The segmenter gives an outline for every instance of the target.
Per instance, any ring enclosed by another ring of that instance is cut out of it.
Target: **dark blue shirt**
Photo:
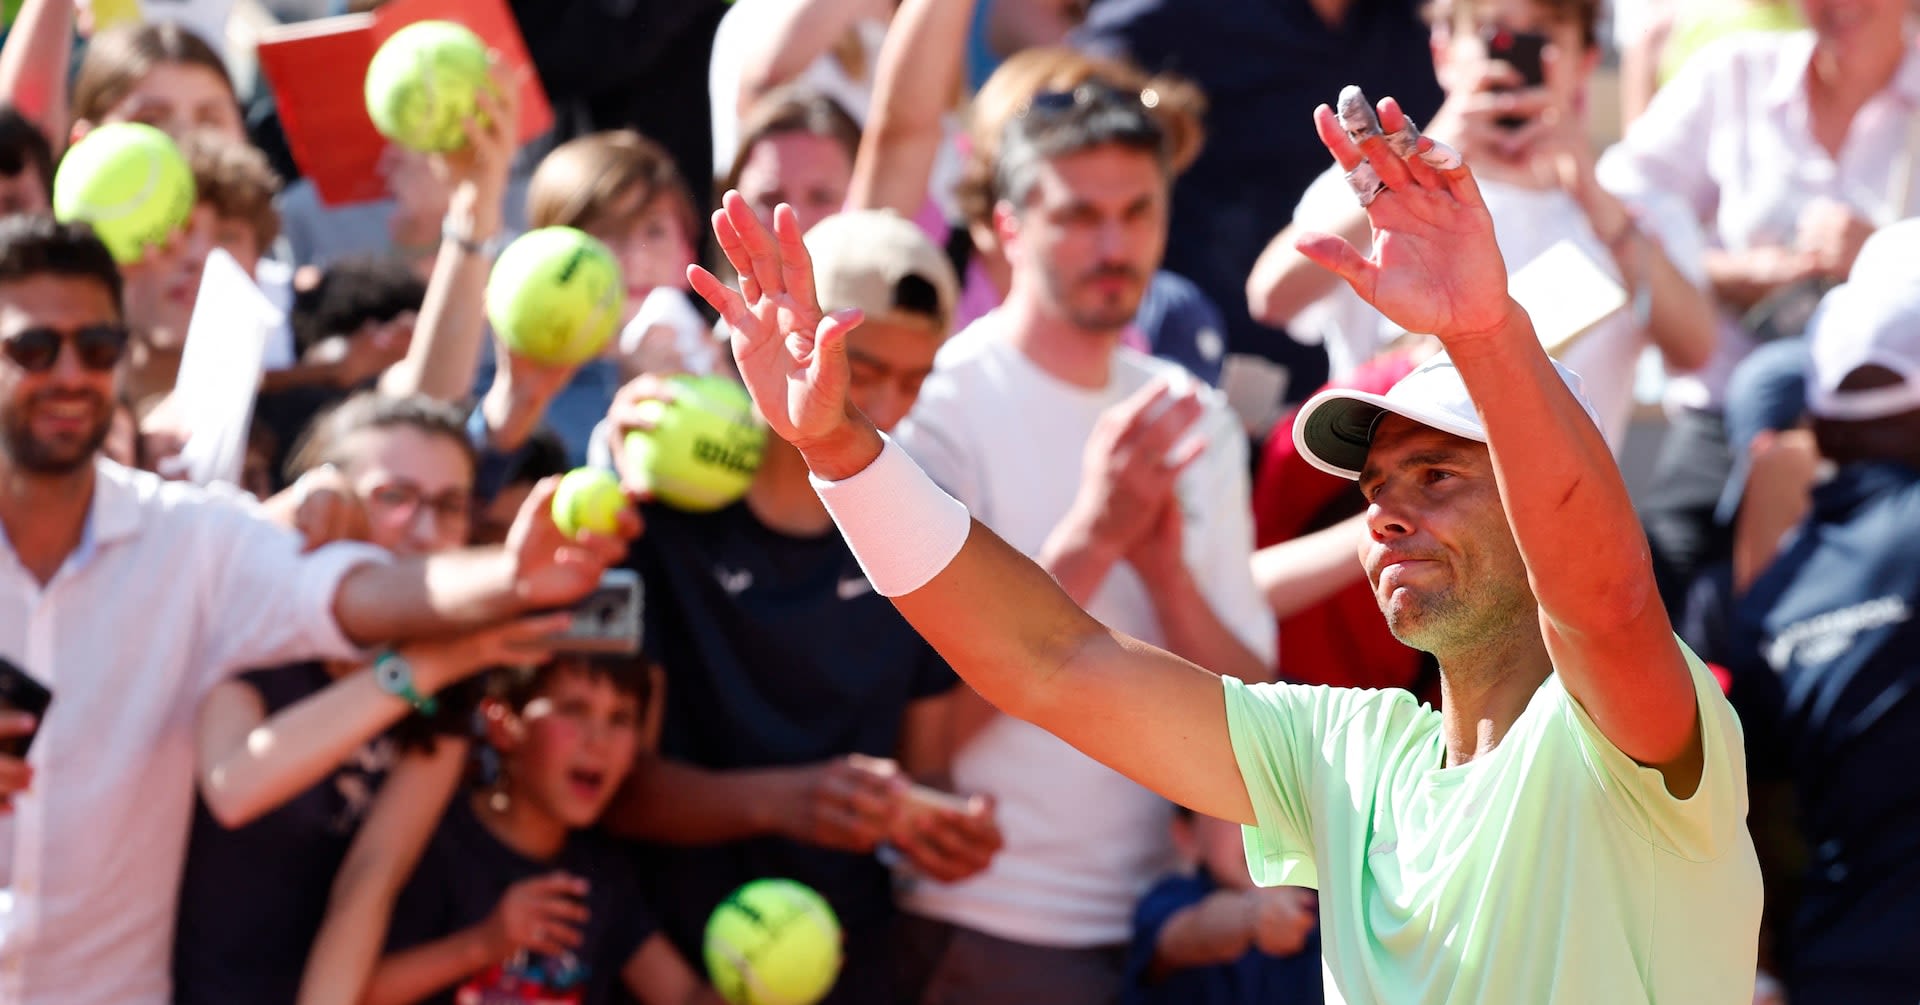
[[[1331,27],[1303,0],[1095,0],[1075,42],[1095,51],[1127,57],[1150,71],[1171,71],[1197,83],[1208,99],[1206,148],[1176,185],[1165,267],[1193,279],[1225,314],[1231,351],[1266,355],[1289,367],[1289,396],[1299,400],[1326,381],[1326,357],[1318,346],[1302,346],[1257,324],[1249,313],[1244,283],[1259,252],[1288,222],[1303,192],[1332,161],[1311,124],[1314,107],[1335,101],[1342,86],[1359,83],[1373,99],[1393,95],[1419,123],[1430,119],[1443,97],[1432,67],[1428,30],[1420,14],[1421,0],[1354,0],[1343,23]]]
[[[437,941],[487,920],[509,888],[520,881],[559,871],[587,880],[589,888],[584,901],[588,914],[578,948],[557,958],[525,952],[491,966],[441,993],[423,1000],[430,1005],[479,1002],[495,1005],[563,1001],[597,1005],[614,1002],[622,989],[621,971],[658,928],[640,897],[630,850],[589,831],[574,832],[556,858],[546,861],[531,860],[500,842],[475,815],[468,793],[457,793],[394,906],[387,941],[388,954]]]
[[[1913,770],[1920,762],[1920,621],[1911,616],[1920,599],[1920,473],[1893,464],[1855,464],[1815,490],[1811,517],[1740,603],[1735,624],[1730,697],[1742,717],[1753,778],[1791,781],[1800,830],[1809,854],[1797,911],[1780,941],[1780,957],[1791,1002],[1910,1005],[1920,996],[1920,777]]]
[[[1313,932],[1300,952],[1288,957],[1273,957],[1251,948],[1233,963],[1179,970],[1152,984],[1147,979],[1163,929],[1176,913],[1202,902],[1219,888],[1204,870],[1194,874],[1165,877],[1149,889],[1136,908],[1133,938],[1129,949],[1126,983],[1120,1005],[1319,1005],[1323,1000],[1323,982],[1318,931]]]
[[[366,744],[328,778],[245,826],[229,830],[214,819],[204,802],[197,797],[182,882],[174,956],[175,1001],[184,1005],[248,1002],[267,1004],[294,1002],[309,950],[322,922],[334,877],[394,758],[393,742],[383,737]],[[331,685],[333,678],[320,663],[304,663],[249,672],[236,679],[256,691],[269,716]]]
[[[889,758],[898,753],[903,718],[912,701],[946,692],[957,682],[951,671],[883,596],[875,595],[840,534],[832,528],[811,538],[785,535],[765,527],[742,502],[709,514],[684,513],[658,504],[642,507],[647,531],[633,546],[630,559],[646,585],[646,649],[668,674],[661,749],[665,756],[715,770],[813,764],[853,752]],[[847,930],[845,968],[827,1003],[890,1003],[887,926],[894,914],[889,873],[875,858],[766,838],[700,847],[652,848],[645,871],[665,931],[695,960],[707,917],[728,893],[749,880],[776,875],[799,880],[825,896]]]
[[[1179,363],[1207,384],[1218,387],[1221,379],[1226,347],[1226,327],[1220,310],[1198,286],[1184,277],[1162,270],[1152,276],[1136,315],[1135,324],[1147,338],[1152,355]]]

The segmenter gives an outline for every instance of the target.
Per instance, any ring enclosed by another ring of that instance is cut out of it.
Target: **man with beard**
[[[506,545],[400,561],[364,545],[336,544],[305,553],[299,535],[266,520],[250,501],[131,470],[97,456],[112,421],[118,367],[129,346],[119,272],[108,250],[87,229],[27,215],[0,219],[0,655],[46,685],[55,696],[43,720],[0,709],[0,739],[34,738],[28,759],[0,753],[0,1001],[73,1005],[159,1005],[167,1001],[175,902],[194,790],[191,709],[211,683],[238,669],[308,659],[352,659],[369,645],[494,623],[522,612],[571,604],[591,591],[625,542],[606,536],[564,540],[548,516],[556,479],[533,491]],[[426,708],[439,681],[391,659],[366,681],[403,706]],[[529,621],[528,633],[564,626],[564,616]],[[632,537],[638,520],[626,513],[622,532]]]
[[[1013,270],[1005,303],[955,336],[942,351],[898,437],[932,474],[989,526],[1048,569],[1076,600],[1104,622],[1241,680],[1272,677],[1274,621],[1252,580],[1247,443],[1222,398],[1173,365],[1127,347],[1123,340],[1166,244],[1170,180],[1168,139],[1139,96],[1093,81],[1070,92],[1041,94],[1008,123],[997,165],[995,225]],[[1172,868],[1171,804],[1035,726],[1000,714],[969,694],[951,778],[956,790],[996,797],[1006,845],[986,872],[960,883],[919,882],[906,892],[917,967],[931,976],[925,1002],[979,1005],[1040,1001],[1094,1005],[1116,1000],[1134,904],[1149,883]]]

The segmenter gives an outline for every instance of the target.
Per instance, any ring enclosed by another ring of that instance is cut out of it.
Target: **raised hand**
[[[1324,104],[1314,112],[1318,134],[1360,193],[1373,231],[1372,256],[1364,256],[1338,236],[1315,233],[1301,234],[1295,245],[1304,256],[1343,277],[1361,298],[1408,332],[1438,335],[1444,341],[1496,330],[1518,309],[1507,293],[1507,271],[1495,240],[1492,221],[1465,161],[1425,136],[1406,143],[1411,124],[1392,97],[1380,101],[1377,115],[1355,87],[1342,94],[1342,117]]]
[[[811,262],[791,207],[776,206],[772,233],[759,222],[748,203],[736,191],[729,191],[712,219],[718,243],[740,277],[740,289],[731,289],[704,268],[690,266],[688,276],[695,290],[724,317],[732,332],[732,347],[739,372],[762,417],[776,434],[808,452],[809,448],[847,438],[848,433],[871,427],[853,408],[848,397],[849,371],[845,350],[845,335],[862,320],[858,310],[824,314],[817,301]],[[879,452],[875,434],[872,454]]]

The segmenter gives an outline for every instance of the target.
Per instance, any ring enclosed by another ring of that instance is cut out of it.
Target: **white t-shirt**
[[[1108,945],[1127,941],[1134,904],[1147,885],[1173,867],[1169,803],[1033,725],[1001,714],[956,754],[953,775],[958,790],[994,794],[1006,844],[985,873],[958,884],[917,881],[902,896],[907,910],[1021,943],[1065,947]],[[999,310],[976,321],[945,345],[913,411],[893,435],[940,484],[968,506],[974,516],[1028,556],[1036,555],[1078,493],[1085,445],[1099,415],[1160,375],[1184,372],[1176,365],[1123,347],[1116,349],[1111,382],[1099,391],[1066,384],[1043,371],[1010,343]],[[1275,657],[1275,620],[1252,580],[1249,561],[1253,545],[1246,437],[1222,396],[1205,388],[1207,449],[1176,486],[1186,515],[1186,560],[1214,609],[1240,640],[1270,664]],[[1155,645],[1166,643],[1145,587],[1130,565],[1118,564],[1086,607],[1099,621]]]
[[[1607,274],[1622,281],[1617,265],[1574,198],[1561,189],[1529,189],[1495,180],[1480,180],[1480,189],[1496,228],[1496,240],[1510,272],[1517,271],[1563,240],[1572,240]],[[1596,408],[1604,436],[1617,453],[1623,446],[1634,405],[1634,390],[1640,357],[1650,341],[1645,330],[1635,323],[1630,308],[1623,308],[1598,323],[1560,354],[1560,361],[1581,376],[1586,393]],[[1343,284],[1304,311],[1288,329],[1306,340],[1324,340],[1335,377],[1349,372],[1384,348],[1400,331]],[[1674,201],[1645,192],[1635,201],[1643,205],[1638,224],[1661,246],[1680,274],[1704,287],[1704,238],[1692,215]],[[1303,197],[1295,215],[1322,219],[1351,205],[1353,197],[1339,170],[1331,169],[1318,178]]]

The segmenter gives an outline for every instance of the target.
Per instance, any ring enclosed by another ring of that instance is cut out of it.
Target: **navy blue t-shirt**
[[[1791,1002],[1910,1005],[1920,996],[1920,777],[1912,769],[1920,760],[1920,621],[1912,616],[1920,601],[1920,473],[1894,464],[1849,464],[1814,492],[1812,516],[1739,604],[1729,696],[1741,715],[1753,778],[1792,781],[1799,826],[1810,856],[1796,913],[1777,949]]]
[[[249,824],[233,830],[222,826],[198,797],[183,874],[174,955],[175,1002],[185,1005],[243,1003],[293,1003],[309,951],[323,921],[334,877],[394,758],[394,744],[384,736],[368,743],[325,780]],[[256,691],[269,716],[329,686],[334,680],[321,663],[302,663],[244,673],[236,679]]]
[[[425,1001],[434,1005],[453,1005],[460,1002],[602,1005],[616,1001],[623,969],[658,926],[641,897],[629,850],[591,831],[573,832],[559,854],[547,862],[530,859],[500,842],[475,815],[469,794],[456,795],[393,909],[387,942],[389,954],[445,938],[487,920],[512,884],[558,871],[586,879],[588,918],[578,950],[557,959],[526,952],[498,964]]]
[[[1319,346],[1302,346],[1259,325],[1250,315],[1244,283],[1260,251],[1287,223],[1309,184],[1333,161],[1312,127],[1312,111],[1320,103],[1333,103],[1344,84],[1359,84],[1375,99],[1393,95],[1420,124],[1428,121],[1443,101],[1429,51],[1429,31],[1419,13],[1424,0],[1354,0],[1342,25],[1328,26],[1305,0],[1094,0],[1074,43],[1097,52],[1126,57],[1149,70],[1174,72],[1196,83],[1207,96],[1206,143],[1198,160],[1177,182],[1165,267],[1194,280],[1225,314],[1231,351],[1269,356],[1290,368],[1289,397],[1299,401],[1326,381],[1326,358]]]
[[[743,502],[709,514],[692,514],[653,504],[643,508],[646,530],[629,555],[646,586],[646,649],[668,674],[661,746],[662,755],[714,770],[812,764],[854,752],[889,758],[897,755],[904,713],[913,701],[944,693],[957,682],[951,671],[885,598],[874,593],[837,529],[801,539],[768,529]],[[894,912],[889,872],[873,857],[767,838],[698,847],[652,848],[643,871],[668,934],[689,958],[697,960],[706,918],[727,894],[748,880],[780,875],[807,884],[828,900],[847,931],[845,968],[827,1003],[889,1003],[886,927]]]
[[[1161,934],[1173,915],[1204,900],[1219,888],[1204,870],[1194,874],[1166,876],[1149,889],[1136,908],[1121,1005],[1319,1005],[1323,1000],[1323,982],[1318,929],[1311,934],[1300,952],[1284,958],[1271,956],[1251,948],[1233,963],[1176,971],[1155,984],[1147,980]]]

